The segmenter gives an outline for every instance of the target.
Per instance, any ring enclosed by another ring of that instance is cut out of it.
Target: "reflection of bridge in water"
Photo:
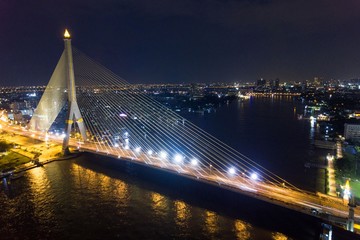
[[[69,146],[80,148],[85,151],[112,156],[120,161],[128,161],[180,175],[197,181],[201,181],[294,210],[315,216],[325,221],[344,225],[347,223],[349,230],[353,229],[354,219],[351,215],[355,210],[351,206],[349,219],[349,207],[339,198],[303,191],[240,153],[201,129],[169,109],[150,98],[140,89],[136,89],[125,81],[76,49],[72,49],[70,36],[67,32],[65,36],[65,49],[46,88],[30,123],[32,134],[45,138],[49,137],[56,141],[63,141],[63,149],[66,154]],[[65,132],[62,139],[60,129],[64,129],[63,123],[66,118]],[[357,211],[355,217],[360,217]]]

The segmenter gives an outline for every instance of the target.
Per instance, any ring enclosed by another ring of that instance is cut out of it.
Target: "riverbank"
[[[68,159],[74,157],[74,155],[62,156],[61,152],[62,148],[61,144],[51,143],[39,140],[8,132],[4,131],[0,133],[0,141],[5,142],[8,146],[7,152],[4,152],[0,159],[0,172],[2,172],[2,176],[5,177],[9,175],[18,173],[56,161]],[[75,154],[76,157],[79,154]]]

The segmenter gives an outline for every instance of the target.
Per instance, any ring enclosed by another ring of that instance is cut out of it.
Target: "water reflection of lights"
[[[251,225],[247,223],[240,220],[235,220],[234,226],[236,234],[236,238],[239,240],[243,240],[250,239],[250,235]]]
[[[31,183],[31,185],[30,185],[35,197],[45,193],[47,187],[50,183],[45,172],[45,169],[43,168],[38,167],[28,171],[30,177]]]
[[[288,240],[289,238],[285,235],[281,233],[277,232],[273,233],[272,234],[272,239],[275,240]]]
[[[98,177],[98,181],[100,185],[102,190],[104,191],[102,192],[107,192],[110,186],[110,182],[111,178],[105,175],[100,174],[102,175]]]
[[[206,211],[205,216],[205,224],[208,232],[212,234],[217,233],[219,229],[218,228],[217,219],[218,221],[217,216],[214,212],[208,211]]]
[[[30,182],[30,187],[32,194],[31,202],[33,202],[33,208],[34,214],[39,224],[46,224],[53,219],[54,211],[53,202],[49,201],[49,194],[50,182],[46,173],[46,168],[37,167],[28,171],[28,174]]]
[[[116,195],[117,193],[117,198],[123,201],[124,203],[124,201],[129,199],[128,192],[129,192],[128,189],[128,185],[124,182],[120,180],[117,180],[116,182],[117,188]]]
[[[153,192],[152,194],[151,192],[152,207],[156,214],[163,215],[167,212],[167,207],[168,209],[167,202],[165,196],[162,195],[158,193]]]
[[[310,118],[310,124],[311,128],[314,128],[316,120],[316,117],[315,119],[312,115]]]
[[[82,189],[99,189],[100,196],[104,197],[104,199],[110,198],[119,200],[122,204],[126,203],[129,197],[128,185],[124,182],[118,179],[114,179],[108,176],[94,171],[89,169],[84,168],[76,164],[71,164],[72,173],[74,177],[74,181],[77,186],[77,188]]]
[[[80,166],[73,164],[72,164],[76,171],[73,171],[75,178],[76,183],[79,184],[79,187],[82,188],[85,186],[89,186],[89,188],[98,188],[99,185],[97,173],[89,169],[84,168]]]
[[[176,223],[181,226],[185,225],[186,223],[186,221],[189,217],[189,213],[188,206],[183,202],[178,200],[174,202],[176,214],[176,219],[177,219]]]

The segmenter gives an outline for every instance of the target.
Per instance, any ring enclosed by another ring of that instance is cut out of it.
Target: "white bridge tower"
[[[68,98],[67,96],[68,104],[68,109],[65,128],[65,137],[64,137],[62,150],[64,155],[69,154],[69,140],[72,127],[74,122],[76,122],[80,131],[83,141],[86,141],[86,132],[85,125],[78,106],[76,96],[75,80],[74,71],[72,51],[71,41],[71,37],[68,31],[69,30],[65,30],[64,39],[65,49],[64,54],[65,52],[65,75],[67,86]]]

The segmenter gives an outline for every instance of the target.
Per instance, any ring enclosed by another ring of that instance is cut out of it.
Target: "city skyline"
[[[29,85],[45,85],[49,79],[63,48],[62,33],[68,27],[73,37],[73,44],[87,54],[131,83],[230,82],[253,82],[262,77],[266,79],[274,79],[278,78],[282,81],[300,81],[320,76],[326,79],[333,78],[337,79],[358,78],[360,61],[358,54],[360,47],[356,44],[360,39],[360,35],[355,26],[360,17],[356,13],[360,3],[353,1],[342,3],[335,1],[319,1],[315,3],[311,1],[242,1],[153,1],[149,3],[145,1],[117,1],[107,0],[100,5],[94,1],[81,1],[65,3],[58,1],[50,3],[44,2],[36,6],[24,1],[2,1],[0,11],[0,29],[4,37],[0,38],[2,56],[0,60],[0,82],[2,86]]]

